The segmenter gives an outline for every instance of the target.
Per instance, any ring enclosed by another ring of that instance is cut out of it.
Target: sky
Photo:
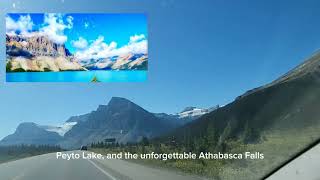
[[[91,0],[79,0],[75,3],[70,0],[53,0],[49,1],[27,0],[16,1],[0,0],[2,27],[5,23],[5,14],[9,12],[21,12],[102,13],[146,13],[147,20],[149,64],[148,71],[148,81],[139,83],[103,83],[99,84],[85,83],[5,83],[5,62],[1,63],[0,80],[0,138],[14,132],[18,124],[22,122],[35,122],[41,124],[60,124],[73,115],[83,114],[96,109],[99,104],[107,104],[111,97],[116,96],[125,97],[152,112],[177,113],[187,106],[210,107],[218,104],[224,105],[232,101],[238,96],[251,89],[270,82],[301,63],[320,48],[319,1],[315,0],[300,1],[296,0],[285,0],[281,1],[271,0],[254,1],[208,0],[160,0],[156,1],[144,0],[111,0],[107,1]],[[0,29],[0,42],[4,43],[5,27]],[[5,60],[5,47],[1,47],[0,52],[1,59]]]
[[[147,22],[146,15],[142,13],[115,13],[111,14],[103,13],[48,13],[8,13],[5,18],[6,22],[6,34],[11,35],[36,36],[46,36],[55,43],[65,45],[68,50],[73,54],[78,61],[89,61],[92,59],[109,58],[107,57],[126,55],[129,53],[142,54],[147,54]]]

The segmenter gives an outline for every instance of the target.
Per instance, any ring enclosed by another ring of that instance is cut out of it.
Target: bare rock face
[[[64,71],[68,71],[73,70],[71,71],[80,70],[85,70],[85,68],[84,68],[76,62],[72,62],[69,58],[66,58],[61,56],[57,57],[43,56],[37,56],[30,59],[24,57],[18,56],[20,57],[13,57],[8,61],[10,64],[12,70],[18,69],[22,69],[25,71],[33,71],[38,72],[51,71],[55,72]]]
[[[60,56],[67,57],[65,56],[70,56],[71,54],[65,47],[64,45],[54,43],[44,36],[34,36],[29,38],[28,39],[28,47],[27,49],[34,54],[38,56],[51,56],[55,57]]]
[[[73,56],[65,46],[64,44],[58,44],[51,41],[48,37],[43,35],[39,33],[35,33],[28,36],[14,35],[10,35],[6,34],[6,43],[7,65],[7,73],[12,71],[16,72],[33,71],[38,72],[47,71],[51,71],[86,70],[79,63],[75,61]]]
[[[11,51],[15,49],[20,49],[20,51],[27,51],[33,56],[47,56],[56,57],[61,56],[65,57],[67,56],[71,56],[71,54],[68,49],[65,48],[65,45],[61,44],[57,44],[48,39],[48,37],[38,34],[39,35],[35,35],[28,37],[23,37],[18,35],[14,35],[12,36],[6,35],[7,54],[14,56],[18,54],[13,53],[12,55]]]
[[[83,66],[91,70],[147,70],[148,64],[148,54],[134,54],[130,53],[125,55],[119,56],[115,56],[107,58],[97,59],[99,60],[93,60],[88,63],[83,63]]]

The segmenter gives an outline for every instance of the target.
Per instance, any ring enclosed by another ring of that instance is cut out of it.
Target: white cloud
[[[85,61],[93,59],[97,59],[106,58],[114,56],[124,56],[130,53],[137,54],[147,54],[147,49],[148,43],[145,34],[137,34],[130,37],[128,44],[121,47],[117,47],[117,42],[112,42],[108,44],[104,41],[104,37],[100,36],[95,40],[89,44],[87,40],[80,36],[78,40],[71,41],[71,43],[77,50],[74,56],[81,61]],[[33,23],[30,15],[22,16],[16,21],[8,16],[6,18],[6,34],[14,34],[19,30],[20,34],[32,36],[36,33],[48,36],[48,38],[54,42],[59,44],[63,44],[67,41],[67,37],[64,33],[65,30],[73,28],[73,17],[71,16],[64,17],[63,15],[50,13],[51,14],[45,14],[44,21],[39,30],[39,32],[32,32]],[[85,21],[85,27],[90,25]]]
[[[79,39],[75,41],[71,41],[72,45],[76,48],[79,49],[83,49],[87,48],[88,44],[87,40],[82,37],[79,37]]]
[[[145,39],[145,35],[143,34],[139,35],[135,35],[130,37],[130,41],[131,43],[140,41],[141,40]]]
[[[67,17],[66,19],[68,23],[68,27],[70,30],[73,26],[73,19],[75,19],[71,16],[67,16]]]
[[[34,24],[29,14],[25,16],[21,15],[17,21],[13,20],[11,17],[7,16],[6,19],[6,33],[9,34],[16,34],[16,31],[19,31],[21,35],[22,34],[29,34],[32,29],[32,28]]]
[[[117,44],[116,42],[112,42],[108,44],[104,42],[104,37],[100,36],[88,46],[88,48],[81,50],[76,52],[75,57],[79,60],[83,62],[93,59],[98,59],[111,57],[116,56],[124,56],[130,53],[137,54],[147,54],[147,40],[146,40],[144,35],[133,35],[135,36],[131,36],[129,40],[130,40],[128,44],[119,48],[117,48]]]
[[[71,29],[73,26],[73,17],[69,16],[66,18],[67,22],[66,25],[63,20],[63,16],[60,14],[48,13],[50,14],[45,14],[44,20],[45,26],[40,29],[40,32],[43,33],[49,37],[49,39],[58,44],[62,44],[66,42],[67,41],[67,37],[68,36],[64,35],[64,30],[67,29]]]
[[[48,36],[48,38],[54,42],[60,44],[64,44],[67,40],[67,36],[63,34],[65,29],[71,29],[73,26],[73,17],[71,16],[67,16],[66,18],[66,22],[63,21],[63,15],[59,14],[49,13],[50,14],[45,14],[42,28],[39,31],[40,34]],[[11,17],[7,16],[6,19],[6,32],[7,34],[16,35],[16,32],[19,31],[19,34],[26,36],[33,36],[35,32],[31,32],[34,25],[34,24],[29,14],[25,16],[21,15],[17,21],[13,20]]]
[[[111,42],[109,45],[104,42],[104,38],[103,36],[99,36],[94,42],[92,42],[88,48],[78,51],[77,51],[75,55],[77,59],[81,60],[81,61],[85,60],[96,59],[104,58],[108,56],[106,53],[108,53],[112,51],[116,48],[117,44],[115,42]]]

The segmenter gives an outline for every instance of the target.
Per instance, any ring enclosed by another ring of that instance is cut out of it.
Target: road
[[[56,153],[49,154],[41,155],[2,164],[0,164],[0,179],[3,180],[198,180],[201,178],[183,175],[176,172],[162,169],[157,169],[133,163],[121,160],[100,160],[74,159],[69,161],[56,158]]]
[[[281,180],[285,179],[296,180],[320,180],[320,171],[319,173],[320,167],[320,144],[319,144],[303,154],[282,168],[266,180]]]

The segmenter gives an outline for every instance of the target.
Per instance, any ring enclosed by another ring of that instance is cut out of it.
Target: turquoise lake
[[[94,78],[100,82],[142,82],[146,81],[147,77],[147,71],[102,71],[96,70],[98,71],[76,71],[54,72],[24,72],[10,73],[6,73],[6,82],[91,82]]]

